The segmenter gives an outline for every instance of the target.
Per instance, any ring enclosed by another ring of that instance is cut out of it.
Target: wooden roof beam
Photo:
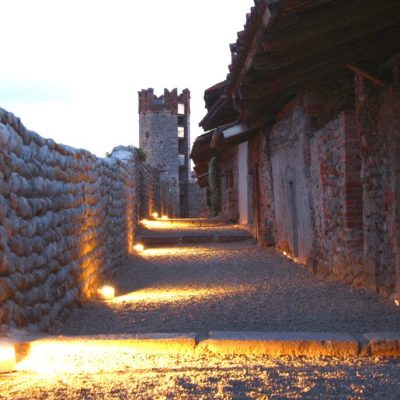
[[[365,78],[370,81],[377,86],[379,86],[384,88],[388,85],[387,84],[378,78],[367,72],[353,65],[349,64],[347,64],[346,67],[353,71],[355,73]]]
[[[289,82],[296,81],[296,76],[302,76],[308,74],[317,74],[325,68],[329,71],[340,67],[344,67],[348,64],[359,64],[360,61],[369,59],[375,53],[381,54],[393,52],[397,50],[400,39],[400,25],[382,31],[379,35],[375,33],[371,35],[363,37],[362,39],[319,52],[318,57],[308,59],[295,63],[288,68],[283,68],[279,70],[266,70],[246,77],[242,82],[248,87],[247,92],[262,92],[265,88],[280,87],[287,81]]]
[[[382,10],[380,3],[375,0],[337,0],[332,2],[332,6],[317,14],[313,13],[299,17],[297,22],[282,29],[271,29],[264,33],[261,40],[267,43],[270,48],[277,51],[283,51],[298,46],[304,42],[315,39],[316,36],[324,34],[334,30],[339,30],[344,27],[357,23],[367,18],[379,17],[378,16]],[[392,9],[394,15],[400,16],[396,11],[399,5],[399,0],[385,0],[385,11],[388,12]]]
[[[305,59],[310,58],[318,52],[323,51],[361,39],[367,35],[376,34],[380,34],[379,31],[383,29],[393,29],[393,26],[400,24],[400,3],[396,10],[392,9],[383,11],[372,17],[361,21],[357,24],[352,24],[337,30],[330,31],[311,40],[306,41],[301,44],[282,54],[284,52],[269,52],[254,56],[253,68],[256,70],[268,69],[275,70]]]

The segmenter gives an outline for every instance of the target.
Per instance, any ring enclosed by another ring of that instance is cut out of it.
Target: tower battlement
[[[184,104],[184,114],[190,114],[190,92],[188,89],[184,89],[179,95],[176,88],[170,91],[168,89],[164,89],[164,93],[162,95],[158,96],[154,94],[154,89],[150,88],[143,90],[138,92],[139,98],[139,114],[151,113],[159,111],[166,110],[172,114],[178,114],[178,104]]]

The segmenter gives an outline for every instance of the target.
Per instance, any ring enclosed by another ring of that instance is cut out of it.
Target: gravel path
[[[234,244],[230,243],[150,249],[131,257],[128,263],[118,270],[113,281],[119,296],[115,300],[107,302],[94,301],[75,311],[66,322],[53,328],[52,333],[69,335],[74,334],[161,332],[206,332],[212,330],[263,331],[337,331],[353,333],[364,333],[372,331],[400,331],[400,308],[373,294],[360,289],[355,289],[337,282],[323,280],[313,275],[304,268],[284,258],[272,249],[261,248],[247,241]]]
[[[0,400],[30,400],[77,399],[82,400],[105,399],[275,399],[379,399],[392,400],[397,399],[400,392],[400,361],[380,358],[365,358],[341,360],[330,358],[313,359],[281,357],[277,359],[265,357],[243,356],[229,356],[149,355],[108,352],[103,350],[87,358],[85,354],[63,359],[64,363],[45,372],[21,368],[17,373],[0,375]]]

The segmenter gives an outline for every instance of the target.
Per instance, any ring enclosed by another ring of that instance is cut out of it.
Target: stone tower
[[[187,217],[189,213],[189,194],[188,190],[190,169],[189,151],[190,147],[190,91],[185,89],[178,95],[177,89],[170,91],[164,88],[164,94],[158,97],[154,93],[154,89],[150,89],[139,91],[139,135],[140,147],[146,154],[146,162],[160,170],[165,202],[162,211],[172,217]]]

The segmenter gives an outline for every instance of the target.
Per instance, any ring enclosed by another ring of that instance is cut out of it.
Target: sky
[[[87,149],[99,156],[103,156],[118,145],[138,145],[138,91],[152,87],[157,95],[163,94],[164,88],[181,90],[188,88],[191,92],[191,140],[203,132],[197,125],[205,114],[203,95],[205,89],[225,79],[230,61],[229,44],[236,41],[238,31],[242,30],[253,0],[0,0],[2,19],[0,26],[0,107],[19,116],[25,126],[43,136],[74,147]]]

